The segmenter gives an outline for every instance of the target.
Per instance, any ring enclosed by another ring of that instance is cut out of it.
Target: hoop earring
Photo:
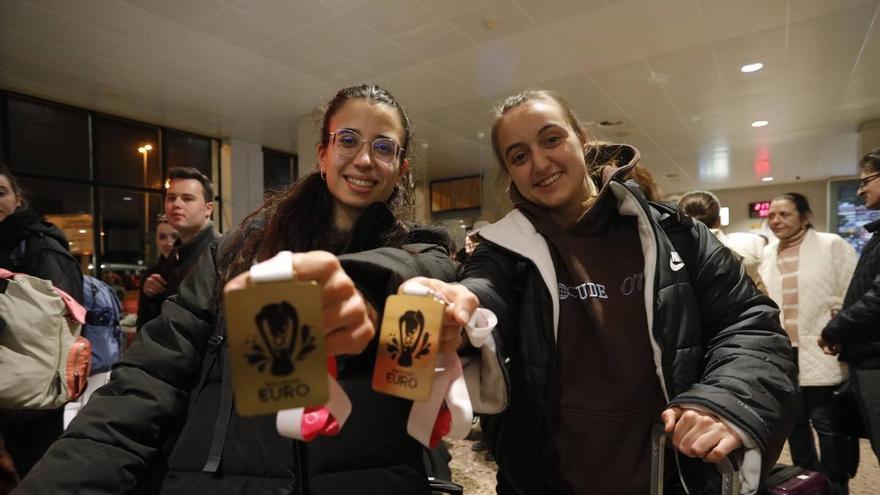
[[[319,174],[320,176],[322,181],[326,182],[326,174],[324,170],[321,170]]]

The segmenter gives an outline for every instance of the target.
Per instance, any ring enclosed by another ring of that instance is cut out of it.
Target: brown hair
[[[200,183],[203,189],[203,196],[206,203],[212,202],[214,198],[213,186],[209,178],[193,167],[173,167],[169,169],[168,178],[170,180],[191,179],[196,180]]]
[[[686,214],[700,221],[707,226],[711,228],[715,228],[720,225],[720,202],[716,195],[708,191],[699,190],[689,192],[683,195],[678,202],[679,208]]]
[[[554,102],[562,111],[566,121],[578,135],[588,143],[590,143],[585,129],[581,124],[568,102],[562,97],[551,91],[545,90],[526,90],[507,97],[495,108],[495,120],[491,128],[491,139],[494,154],[502,171],[507,175],[507,170],[502,153],[498,143],[498,129],[502,119],[508,112],[529,102],[536,100],[542,100]],[[593,162],[589,157],[593,148],[590,144],[585,153],[585,161],[588,167],[587,180],[590,191],[590,197],[585,199],[585,204],[589,204],[598,192],[596,185],[590,178],[590,168]],[[517,190],[512,181],[509,185],[511,191]]]
[[[773,198],[773,201],[782,200],[786,200],[790,201],[795,205],[796,209],[801,216],[808,216],[812,215],[812,211],[809,205],[807,198],[802,194],[794,192],[788,192]],[[807,228],[813,228],[812,222],[807,222]]]
[[[227,266],[221,278],[225,281],[249,268],[253,262],[266,260],[281,250],[306,251],[320,249],[327,249],[337,235],[333,223],[334,200],[316,167],[313,171],[288,188],[269,194],[260,207],[248,215],[230,240],[221,265]],[[361,85],[341,89],[324,108],[321,129],[320,144],[325,147],[330,145],[329,127],[331,119],[347,101],[354,99],[364,99],[375,104],[385,104],[396,110],[404,128],[404,139],[402,145],[401,160],[408,155],[412,133],[411,124],[403,107],[383,88],[373,85]],[[413,204],[414,186],[411,171],[405,169],[387,204],[397,216]],[[402,220],[397,220],[395,228],[385,239],[388,245],[402,245],[408,229]]]

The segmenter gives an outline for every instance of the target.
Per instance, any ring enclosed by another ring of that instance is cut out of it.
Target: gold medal
[[[439,338],[445,305],[442,301],[430,296],[400,295],[392,295],[386,300],[376,361],[372,381],[372,388],[376,391],[416,401],[423,401],[429,399],[439,347]]]
[[[325,404],[328,400],[328,378],[324,334],[321,324],[321,288],[313,281],[291,280],[251,283],[243,289],[228,292],[225,296],[230,361],[232,368],[237,412],[243,416],[249,416],[274,413],[280,410]]]

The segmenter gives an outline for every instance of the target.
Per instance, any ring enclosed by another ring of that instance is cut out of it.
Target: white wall
[[[297,136],[298,174],[300,179],[312,171],[317,161],[316,146],[319,140],[319,124],[317,123],[313,114],[307,114],[299,117],[296,124]]]
[[[259,206],[263,199],[263,154],[261,145],[251,142],[233,138],[222,139],[221,156],[221,162],[223,210],[223,215],[225,231],[235,227],[255,208]]]

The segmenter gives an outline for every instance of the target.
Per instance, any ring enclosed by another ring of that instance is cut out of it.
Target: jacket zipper
[[[655,312],[658,277],[661,265],[659,256],[660,250],[660,243],[657,231],[660,227],[653,222],[642,201],[637,197],[623,184],[625,190],[638,204],[641,219],[649,224],[654,235],[655,249],[655,271],[651,287],[653,292],[651,296],[652,312],[651,324],[649,328],[649,338],[658,355],[658,367],[660,374],[660,380],[661,389],[667,404],[670,402],[668,387],[663,361],[663,353],[655,337],[655,320],[656,316]],[[681,464],[679,452],[673,448],[679,478],[685,493],[690,494],[691,492],[685,479]],[[647,291],[648,284],[645,285]]]

